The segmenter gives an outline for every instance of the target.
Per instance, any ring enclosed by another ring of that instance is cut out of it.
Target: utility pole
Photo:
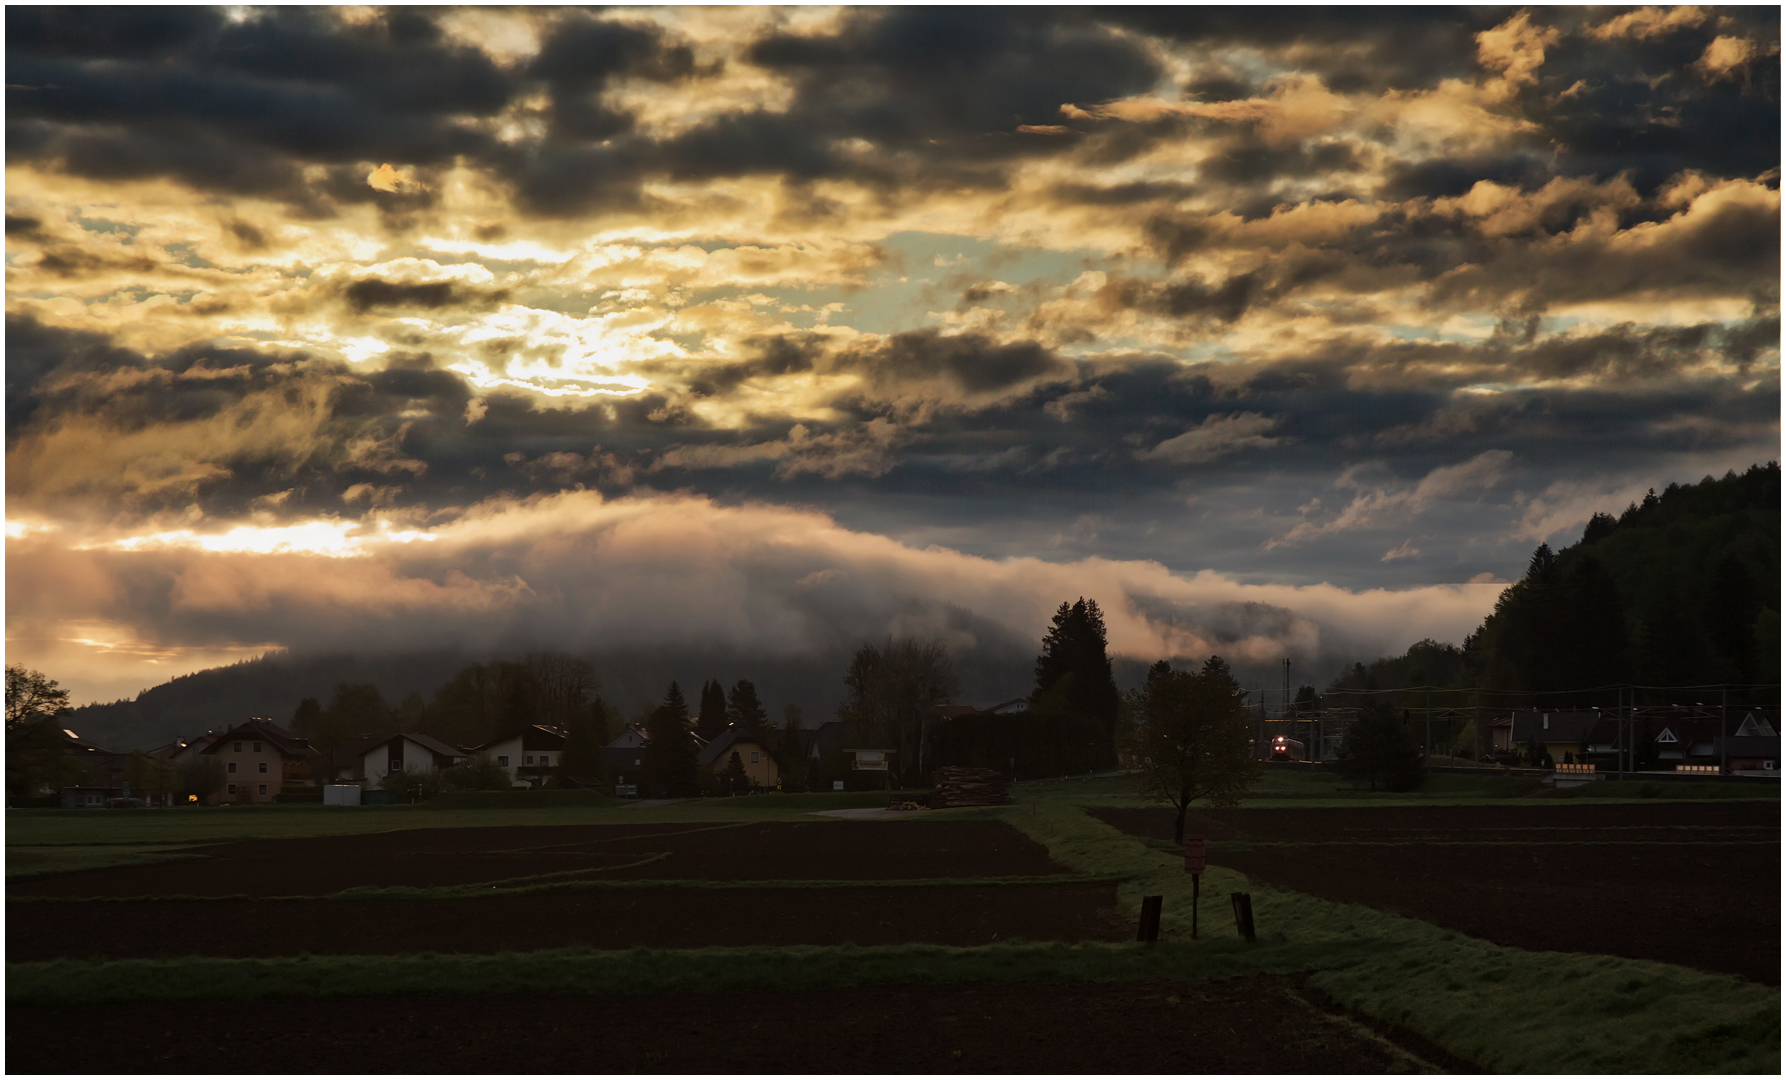
[[[1721,684],[1720,716],[1720,776],[1728,772],[1728,684]]]

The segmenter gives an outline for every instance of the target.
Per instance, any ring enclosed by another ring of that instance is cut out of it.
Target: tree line
[[[1357,704],[1345,692],[1416,686],[1455,689],[1480,687],[1516,700],[1522,695],[1558,708],[1616,705],[1591,689],[1627,684],[1645,687],[1732,685],[1757,688],[1776,705],[1780,678],[1780,470],[1777,461],[1689,485],[1670,484],[1660,495],[1653,490],[1619,514],[1595,513],[1578,542],[1558,550],[1539,544],[1520,579],[1501,592],[1492,611],[1461,646],[1424,639],[1400,655],[1350,666],[1329,685],[1327,704]],[[1469,708],[1468,695],[1440,695],[1435,708]],[[1636,704],[1667,704],[1667,693],[1638,690]],[[1398,701],[1402,707],[1423,707],[1423,697]],[[1302,690],[1313,704],[1313,687]]]

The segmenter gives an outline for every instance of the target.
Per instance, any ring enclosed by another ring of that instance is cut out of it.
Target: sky
[[[84,700],[122,698],[175,675],[273,650],[725,648],[745,656],[804,657],[891,635],[937,636],[958,653],[1032,650],[1061,600],[1098,599],[1115,653],[1138,660],[1222,654],[1252,672],[1293,656],[1311,681],[1424,638],[1462,642],[1540,542],[1573,543],[1591,512],[1622,509],[1646,490],[1779,458],[1779,16],[1776,8],[463,8],[10,8],[6,12],[6,630],[8,659],[44,670]]]

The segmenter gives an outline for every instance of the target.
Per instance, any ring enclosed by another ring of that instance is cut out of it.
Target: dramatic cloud
[[[256,629],[275,624],[288,647],[359,652],[401,641],[408,648],[600,650],[715,646],[776,658],[822,653],[889,634],[934,634],[958,650],[1030,648],[1063,596],[1094,595],[1106,610],[1112,648],[1128,656],[1197,658],[1219,651],[1243,666],[1261,666],[1287,653],[1317,666],[1393,647],[1404,633],[1458,639],[1493,598],[1493,586],[1454,585],[1395,591],[1243,584],[1213,571],[1179,577],[1158,563],[1093,559],[1059,563],[1030,558],[992,561],[938,548],[918,549],[841,527],[824,515],[756,504],[728,507],[688,495],[606,500],[592,491],[490,501],[467,508],[452,521],[424,530],[396,530],[378,516],[215,531],[184,528],[69,544],[51,532],[20,537],[9,544],[8,577],[14,621],[30,628],[30,654],[95,684],[138,641],[162,643],[147,659],[159,663],[183,653],[211,657],[257,647]],[[148,665],[125,662],[134,677]]]
[[[1100,590],[1124,600],[1123,649],[1285,649],[1312,658],[1391,600],[1516,575],[1536,541],[1557,542],[1634,494],[1779,454],[1779,18],[1770,8],[1307,9],[1288,19],[1244,8],[11,8],[7,8],[7,515],[12,573],[7,640],[171,672],[276,645],[313,646],[336,624],[369,641],[458,635],[481,647],[536,620],[596,646],[610,638],[543,615],[544,597],[576,596],[616,626],[635,614],[662,641],[710,639],[773,652],[879,632],[977,578],[1045,583],[1039,606]],[[732,556],[673,544],[693,590],[650,601],[587,552],[645,529],[756,529],[773,519],[878,556],[739,572],[753,621],[710,620],[693,597],[727,587],[694,564]],[[1021,658],[1036,614],[1001,593],[962,603],[969,624]],[[57,616],[56,589],[89,599]],[[1454,593],[1481,611],[1493,590]]]

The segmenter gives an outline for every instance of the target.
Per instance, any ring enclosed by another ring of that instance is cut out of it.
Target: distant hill
[[[520,657],[442,653],[304,656],[281,653],[186,675],[142,692],[133,700],[78,707],[64,724],[98,745],[114,750],[147,749],[260,715],[287,723],[305,697],[327,704],[339,683],[372,684],[392,707],[414,692],[426,700],[467,663]],[[728,687],[741,678],[752,680],[774,719],[779,720],[787,703],[800,705],[808,726],[831,719],[843,696],[842,678],[849,662],[849,652],[782,658],[747,657],[719,650],[688,648],[624,654],[589,655],[604,698],[628,719],[661,700],[670,679],[678,679],[686,695],[696,697],[704,680],[715,677]],[[1028,694],[1035,651],[1030,646],[1012,643],[999,648],[987,647],[954,658],[965,701],[997,701]]]
[[[1773,462],[1688,485],[1672,484],[1618,514],[1595,513],[1578,542],[1553,553],[1546,544],[1535,550],[1524,578],[1503,591],[1493,612],[1461,647],[1426,641],[1415,644],[1406,654],[1347,669],[1334,684],[1333,689],[1474,685],[1527,692],[1560,692],[1618,683],[1664,686],[1779,683],[1780,467]]]

